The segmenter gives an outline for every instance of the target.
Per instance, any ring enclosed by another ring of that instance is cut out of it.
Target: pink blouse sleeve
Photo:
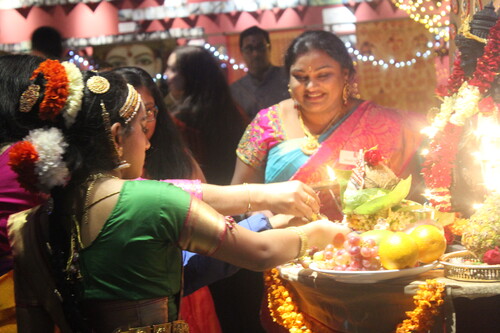
[[[193,196],[200,200],[203,200],[202,184],[200,180],[178,179],[168,179],[164,180],[159,180],[161,181],[170,183],[176,186],[189,193]],[[145,180],[145,178],[139,178],[136,180]]]
[[[247,127],[240,141],[236,151],[237,156],[246,164],[256,168],[261,168],[265,163],[269,149],[278,143],[284,141],[283,127],[279,118],[278,110],[279,106],[277,104],[259,112],[251,123]]]

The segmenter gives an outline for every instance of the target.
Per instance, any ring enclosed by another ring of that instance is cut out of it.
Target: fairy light
[[[67,61],[76,65],[79,69],[84,70],[94,70],[95,68],[95,64],[93,60],[90,60],[80,55],[71,49],[69,52],[68,50],[68,59]]]
[[[204,48],[212,53],[212,55],[220,61],[220,67],[223,68],[231,68],[234,70],[242,70],[247,73],[248,69],[245,65],[246,64],[237,64],[235,59],[230,57],[227,55],[222,53],[220,49],[218,49],[214,46],[208,43],[204,43]]]
[[[435,44],[429,41],[426,45],[428,49],[422,53],[423,52],[417,51],[415,54],[415,58],[405,60],[397,61],[397,62],[392,58],[387,61],[382,59],[377,59],[372,55],[362,55],[360,51],[354,48],[351,43],[347,42],[345,45],[349,53],[353,55],[354,58],[364,63],[370,63],[374,66],[379,66],[383,68],[383,69],[387,69],[390,65],[396,68],[409,67],[416,63],[418,58],[425,58],[429,57],[432,53],[431,49]],[[436,46],[440,46],[440,43],[436,42]]]
[[[398,8],[406,12],[411,19],[425,26],[426,29],[431,33],[444,39],[446,42],[449,41],[449,19],[443,20],[450,11],[451,7],[449,3],[450,0],[439,1],[431,0],[391,0]]]

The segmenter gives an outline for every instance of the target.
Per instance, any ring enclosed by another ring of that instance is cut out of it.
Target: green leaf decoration
[[[396,185],[394,189],[383,196],[379,196],[368,200],[355,208],[353,211],[356,214],[365,215],[369,215],[377,213],[381,210],[388,209],[400,203],[409,193],[411,186],[411,175],[407,178],[402,180]]]
[[[347,214],[352,213],[360,206],[368,202],[370,202],[377,198],[384,197],[389,193],[389,190],[378,188],[369,188],[350,192],[346,192],[344,196],[344,205],[343,212]]]

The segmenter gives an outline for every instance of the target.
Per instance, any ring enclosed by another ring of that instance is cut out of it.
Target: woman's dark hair
[[[174,50],[176,57],[176,67],[185,82],[183,100],[177,111],[176,117],[193,129],[201,141],[202,147],[193,147],[192,143],[190,147],[198,161],[209,183],[225,185],[230,183],[236,159],[235,150],[249,120],[239,108],[233,99],[226,78],[214,56],[208,51],[201,47],[193,46],[183,46]]]
[[[85,87],[81,110],[78,114],[75,122],[70,129],[65,131],[65,135],[68,145],[67,151],[65,157],[69,169],[72,175],[71,182],[77,184],[84,180],[93,172],[103,172],[110,171],[117,167],[119,163],[114,145],[111,141],[109,130],[109,126],[118,122],[122,124],[126,130],[130,128],[130,124],[126,125],[124,119],[119,115],[119,111],[127,98],[128,90],[126,82],[122,76],[116,73],[110,72],[102,72],[98,74],[90,71],[83,74],[84,83],[93,76],[99,75],[107,79],[110,83],[110,87],[108,91],[102,94],[96,94],[90,91],[86,84]],[[103,115],[103,105],[109,116],[109,124],[105,123]]]
[[[90,332],[84,316],[81,312],[81,305],[83,288],[78,266],[78,257],[71,254],[80,251],[76,234],[76,223],[82,219],[85,203],[82,199],[86,190],[81,186],[90,174],[100,172],[112,171],[119,163],[114,145],[110,138],[109,125],[118,122],[124,126],[125,131],[129,131],[132,125],[126,125],[124,119],[118,114],[127,97],[128,91],[124,78],[120,74],[109,72],[103,72],[98,74],[94,72],[87,72],[82,74],[85,83],[90,78],[97,75],[104,77],[110,84],[109,90],[102,94],[95,94],[85,85],[81,109],[78,113],[75,123],[68,129],[63,129],[68,146],[64,158],[71,173],[71,180],[65,188],[59,186],[52,189],[51,193],[53,205],[52,211],[49,216],[49,238],[54,276],[58,290],[62,296],[62,305],[65,316],[74,332]],[[72,258],[70,270],[66,268],[69,258]],[[107,122],[105,112],[110,120]]]
[[[181,136],[169,112],[168,112],[160,90],[151,77],[145,70],[137,67],[121,67],[111,71],[118,73],[124,77],[127,82],[133,85],[136,89],[145,88],[149,91],[153,98],[158,111],[154,133],[150,140],[151,147],[146,153],[145,171],[148,178],[160,180],[161,179],[186,179],[191,178],[193,170],[193,163],[194,159],[183,141]]]
[[[45,60],[41,57],[30,55],[5,55],[0,57],[0,143],[5,143],[19,141],[28,134],[29,130],[47,125],[54,125],[49,121],[43,121],[39,119],[37,110],[41,99],[40,97],[30,112],[19,112],[19,101],[21,95],[31,83],[30,79],[32,72]],[[40,94],[43,95],[43,88],[45,81],[42,74],[33,81],[42,87]]]
[[[350,78],[354,75],[355,71],[352,59],[347,50],[343,41],[338,37],[332,33],[321,30],[317,30],[313,31],[306,31],[294,39],[285,53],[284,62],[284,67],[289,75],[291,67],[294,64],[298,57],[312,50],[317,50],[325,52],[332,58],[338,62],[339,62],[342,68],[348,69]]]

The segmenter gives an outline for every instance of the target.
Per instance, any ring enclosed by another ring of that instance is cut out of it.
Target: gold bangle
[[[245,213],[250,213],[252,211],[251,202],[251,197],[250,193],[249,184],[245,182],[245,183],[242,184],[245,186],[247,192],[248,202],[247,209]]]
[[[298,254],[296,258],[299,258],[305,256],[308,246],[308,238],[304,231],[301,228],[297,227],[290,227],[286,229],[289,229],[293,231],[299,236],[300,240],[300,249]]]

